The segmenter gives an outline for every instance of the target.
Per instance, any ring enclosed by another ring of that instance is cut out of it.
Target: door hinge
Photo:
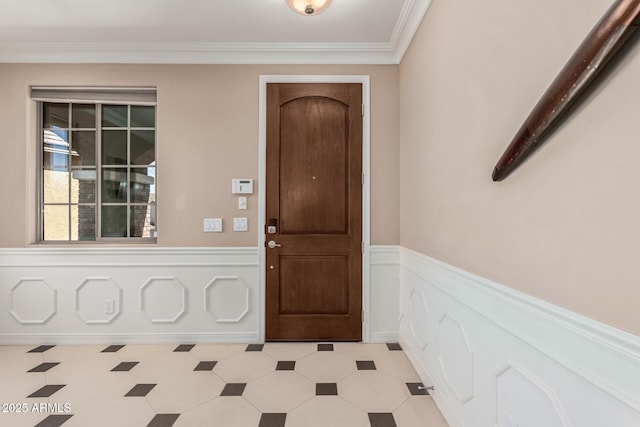
[[[364,255],[365,249],[365,245],[363,240],[361,243],[361,253],[363,253]]]
[[[364,323],[365,323],[365,312],[363,309],[361,312],[361,322]]]
[[[361,104],[362,108],[362,113],[361,113],[364,118],[365,111],[365,107],[364,103]]]
[[[365,176],[363,172],[362,177],[362,185],[366,184],[365,183]]]

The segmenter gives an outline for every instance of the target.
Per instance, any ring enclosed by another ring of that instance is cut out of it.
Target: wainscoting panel
[[[400,342],[425,383],[436,387],[432,396],[452,427],[599,427],[603,426],[640,427],[640,338],[536,299],[410,250],[400,248]]]
[[[21,249],[0,249],[0,307],[10,308],[0,312],[0,344],[37,344],[181,342],[258,342],[263,320],[259,284],[259,248],[104,248],[86,247],[76,248],[44,247]],[[365,288],[365,336],[372,342],[396,342],[398,338],[399,312],[399,248],[395,246],[372,246],[370,250],[370,286]]]
[[[258,297],[258,248],[86,248],[59,248],[0,250],[0,307],[10,307],[0,312],[0,344],[24,344],[184,342],[255,342],[259,340],[260,313]]]
[[[369,329],[369,342],[398,342],[399,315],[399,268],[400,252],[398,246],[384,246],[371,246],[370,251],[370,300],[364,302],[364,308],[369,311],[365,315],[365,329]]]

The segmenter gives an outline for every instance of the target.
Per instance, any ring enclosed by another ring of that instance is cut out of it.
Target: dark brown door
[[[362,278],[362,90],[361,84],[267,84],[266,242],[274,242],[266,250],[266,339],[271,340],[361,340]]]

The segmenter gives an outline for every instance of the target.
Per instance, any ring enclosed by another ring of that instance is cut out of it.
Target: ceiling
[[[316,16],[302,16],[292,11],[282,0],[90,0],[0,0],[0,62],[114,63],[337,63],[396,64],[400,61],[432,0],[334,0],[326,11]]]

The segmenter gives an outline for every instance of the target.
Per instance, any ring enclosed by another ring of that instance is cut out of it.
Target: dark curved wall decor
[[[628,41],[640,24],[640,0],[617,0],[591,31],[549,87],[527,118],[496,165],[492,175],[493,182],[502,180],[508,175],[539,146],[562,121],[567,118],[569,109],[584,93],[624,44]]]

